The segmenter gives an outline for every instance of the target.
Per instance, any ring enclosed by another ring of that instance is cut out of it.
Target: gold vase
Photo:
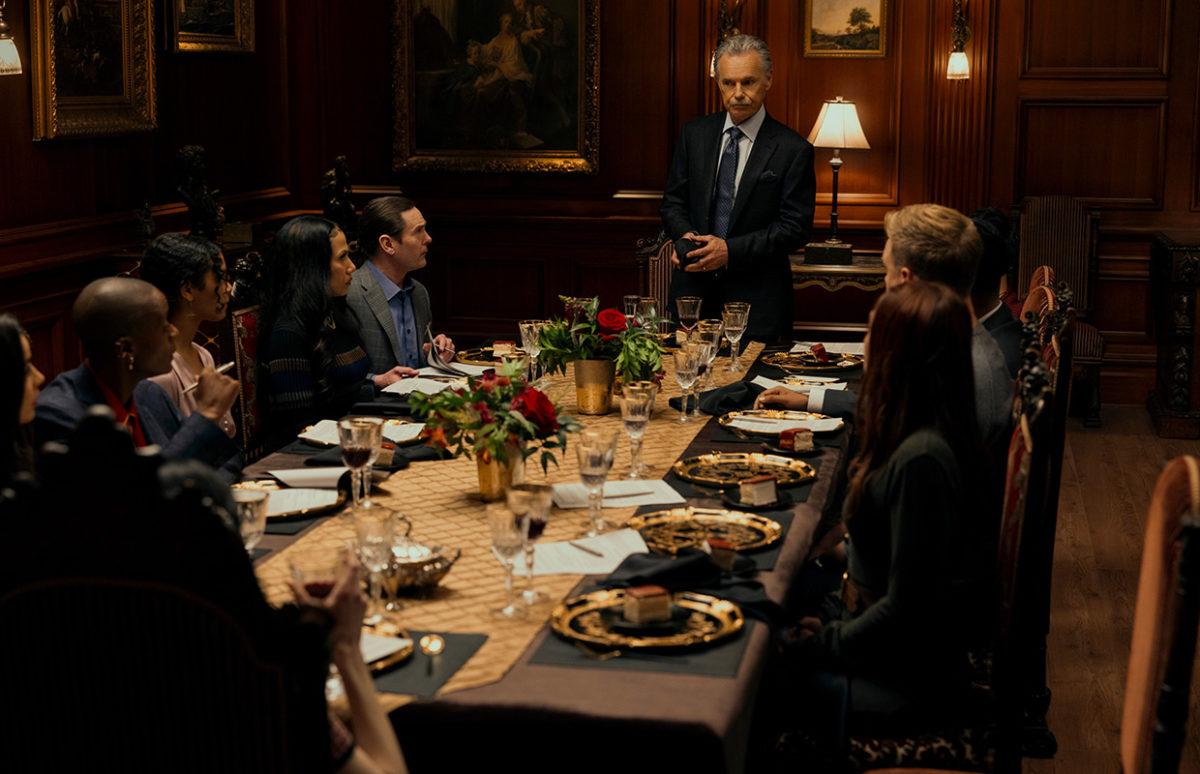
[[[580,414],[601,415],[608,413],[611,407],[613,386],[615,375],[615,362],[611,360],[578,360],[573,363],[577,397],[577,409]]]
[[[505,499],[506,490],[513,485],[523,483],[524,477],[524,455],[520,446],[511,443],[506,446],[508,463],[501,462],[485,451],[476,457],[479,488],[482,499],[487,502],[493,502]]]

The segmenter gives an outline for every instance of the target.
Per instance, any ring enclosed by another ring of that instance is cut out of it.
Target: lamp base
[[[809,265],[815,264],[826,265],[850,265],[852,261],[852,249],[850,243],[827,241],[820,243],[810,243],[805,246],[804,255],[804,264]]]

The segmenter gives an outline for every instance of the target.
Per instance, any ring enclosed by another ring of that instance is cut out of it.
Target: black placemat
[[[446,642],[443,652],[435,656],[428,656],[421,651],[418,643],[421,637],[431,632],[412,630],[408,633],[414,642],[414,654],[409,660],[383,673],[374,676],[374,683],[377,691],[431,698],[464,665],[487,640],[487,636],[482,634],[468,634],[440,633]]]
[[[325,514],[305,519],[288,520],[268,519],[265,530],[265,534],[288,535],[293,535],[297,534],[309,526],[332,515],[332,513]]]
[[[253,548],[250,552],[250,560],[253,562],[271,553],[271,549],[263,548]]]
[[[619,657],[602,660],[587,657],[574,645],[550,631],[529,661],[530,665],[558,666],[626,671],[639,671],[693,674],[727,678],[735,676],[747,647],[750,631],[756,623],[747,619],[742,631],[730,638],[703,649],[674,652],[643,653],[634,651],[623,651]]]

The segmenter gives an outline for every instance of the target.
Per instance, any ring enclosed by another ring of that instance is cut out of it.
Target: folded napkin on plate
[[[834,432],[842,426],[843,420],[839,418],[809,419],[774,419],[763,417],[740,416],[730,420],[728,425],[743,430],[763,433],[768,432],[773,433],[788,429],[808,429],[814,432]]]
[[[668,484],[661,480],[631,480],[605,482],[602,507],[611,508],[664,504],[683,504],[687,501]],[[588,508],[588,490],[581,484],[553,484],[553,501],[557,507],[565,509]]]
[[[702,412],[711,415],[720,415],[734,410],[747,409],[753,408],[754,400],[762,389],[745,382],[741,381],[701,393],[699,407]],[[680,397],[671,398],[668,402],[671,407],[679,411],[682,402]],[[689,408],[693,405],[689,399]]]
[[[863,342],[822,342],[828,352],[853,355],[864,355]],[[818,342],[795,342],[790,352],[795,353],[808,352]]]
[[[270,470],[266,472],[289,487],[304,487],[334,490],[338,488],[342,477],[349,473],[349,468],[341,466],[339,467],[301,468]]]
[[[414,392],[419,392],[431,395],[454,386],[452,382],[416,377],[407,377],[399,380],[383,388],[382,392],[392,395],[408,395]]]
[[[611,572],[630,555],[645,552],[647,547],[640,534],[632,529],[620,529],[593,537],[576,539],[568,542],[539,542],[534,545],[534,575],[567,574],[599,574]],[[524,561],[519,561],[514,572],[519,575],[526,575]]]
[[[798,385],[788,384],[762,376],[758,376],[750,383],[768,389],[775,387],[783,387],[802,394],[807,393],[814,387],[819,387],[826,390],[847,390],[847,383],[824,377],[799,377],[805,380],[818,383],[813,385]]]

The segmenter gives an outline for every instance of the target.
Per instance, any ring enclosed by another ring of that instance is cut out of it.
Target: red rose
[[[479,402],[474,404],[474,409],[480,416],[481,423],[485,425],[491,423],[494,418],[488,406],[485,403]]]
[[[602,337],[607,340],[627,329],[627,320],[622,312],[614,308],[609,308],[598,311],[597,318],[597,324]]]
[[[512,400],[511,409],[519,413],[534,424],[540,434],[548,435],[559,429],[555,406],[546,395],[538,390],[528,386]]]

